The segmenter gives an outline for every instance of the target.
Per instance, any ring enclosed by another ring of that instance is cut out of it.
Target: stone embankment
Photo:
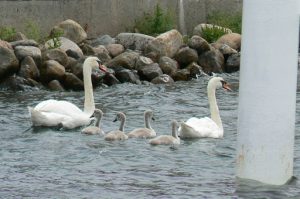
[[[84,29],[76,22],[72,20],[66,20],[53,27],[52,32],[59,28],[63,30],[63,36],[56,38],[59,44],[57,47],[53,40],[48,41],[43,44],[28,39],[22,33],[18,33],[15,37],[15,41],[9,42],[0,40],[0,89],[5,90],[16,90],[39,89],[44,88],[61,91],[66,90],[82,90],[83,86],[82,67],[84,59],[88,56],[97,56],[107,66],[109,73],[104,73],[99,71],[95,71],[92,76],[93,83],[95,87],[102,84],[111,85],[127,82],[138,84],[146,82],[150,82],[154,84],[160,84],[171,83],[175,81],[188,81],[202,74],[221,73],[225,72],[228,73],[238,71],[240,63],[240,57],[241,35],[236,33],[229,33],[221,37],[214,43],[209,43],[201,37],[201,28],[203,24],[198,25],[194,30],[194,34],[188,41],[184,43],[184,39],[180,32],[174,29],[155,37],[150,36],[138,33],[120,33],[114,38],[108,35],[103,35],[96,38],[90,39]]]

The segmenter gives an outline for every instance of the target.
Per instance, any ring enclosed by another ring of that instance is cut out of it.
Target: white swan
[[[103,135],[101,136],[105,135],[103,130],[102,130],[100,126],[101,124],[101,120],[103,116],[103,112],[99,109],[95,109],[93,116],[96,118],[96,121],[94,126],[89,126],[83,129],[82,129],[81,133],[89,135],[96,135],[94,134]]]
[[[124,133],[124,129],[126,118],[125,114],[121,112],[119,112],[116,117],[114,121],[114,122],[117,121],[121,121],[120,125],[119,130],[114,130],[109,132],[105,135],[104,139],[108,141],[124,140],[128,139],[128,136]]]
[[[187,120],[186,122],[182,123],[179,129],[179,134],[180,138],[198,138],[205,137],[218,138],[222,138],[223,136],[223,128],[222,123],[219,112],[219,109],[217,105],[216,97],[215,92],[217,88],[221,88],[222,87],[226,90],[231,90],[227,83],[223,78],[219,77],[214,77],[209,80],[207,88],[207,92],[209,103],[211,115],[211,118],[206,117],[202,118],[197,118],[193,117]]]
[[[67,101],[47,100],[41,102],[33,108],[32,107],[28,107],[31,120],[33,126],[46,126],[48,127],[53,126],[57,126],[61,125],[65,128],[70,129],[80,126],[87,125],[89,124],[91,119],[90,117],[93,113],[95,108],[94,102],[92,81],[91,78],[92,69],[101,68],[99,69],[106,72],[105,67],[101,65],[101,61],[96,57],[89,57],[84,61],[83,68],[84,92],[85,92],[84,111],[80,110],[77,106]]]
[[[135,129],[129,133],[127,134],[129,138],[152,138],[156,136],[156,132],[152,128],[150,124],[150,120],[153,119],[153,112],[150,110],[148,110],[144,112],[144,118],[145,128],[139,128]]]
[[[172,126],[172,136],[170,135],[161,135],[157,137],[150,140],[149,143],[149,144],[154,145],[179,145],[180,143],[180,138],[178,137],[178,133],[177,131],[178,125],[176,121],[174,119],[171,124]]]

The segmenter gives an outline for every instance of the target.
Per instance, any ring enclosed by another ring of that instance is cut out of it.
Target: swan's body
[[[187,120],[186,122],[182,123],[179,129],[179,136],[182,138],[198,138],[205,137],[218,138],[222,138],[223,136],[223,127],[219,112],[218,106],[217,105],[215,93],[216,89],[222,87],[227,90],[230,90],[227,83],[220,77],[214,77],[209,80],[207,88],[209,104],[210,108],[211,116],[211,118],[206,117],[202,118],[197,118],[193,117]]]
[[[144,113],[145,128],[139,128],[135,129],[129,133],[127,134],[129,138],[152,138],[156,136],[156,132],[152,128],[150,124],[150,120],[153,119],[153,112],[150,110],[146,111]]]
[[[40,102],[35,108],[28,107],[31,120],[33,126],[46,126],[46,127],[63,125],[61,126],[65,128],[70,129],[80,126],[88,125],[92,119],[90,117],[93,113],[95,108],[93,94],[93,90],[91,78],[92,69],[100,68],[100,69],[105,71],[105,69],[101,66],[100,61],[97,57],[89,57],[84,61],[83,68],[83,75],[85,96],[84,107],[84,111],[80,110],[77,106],[67,101],[48,100]]]
[[[121,121],[120,125],[119,130],[114,130],[109,132],[105,135],[104,139],[108,141],[124,140],[128,139],[128,136],[124,133],[124,129],[126,118],[125,114],[121,112],[120,111],[117,115],[115,120],[113,121]]]
[[[157,137],[150,140],[149,143],[152,145],[179,145],[180,143],[180,138],[178,137],[177,126],[178,126],[176,121],[172,121],[172,136],[170,135],[161,135]]]
[[[83,129],[82,129],[81,133],[89,135],[93,135],[97,134],[100,135],[104,135],[104,131],[102,130],[100,126],[101,124],[101,120],[103,116],[103,112],[99,109],[95,109],[94,114],[93,114],[96,119],[95,125],[93,126],[89,126]]]

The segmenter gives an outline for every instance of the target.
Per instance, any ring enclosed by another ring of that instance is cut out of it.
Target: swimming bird
[[[178,136],[178,130],[177,132],[178,125],[177,121],[173,120],[171,124],[172,128],[172,135],[161,135],[150,140],[149,143],[149,144],[154,145],[179,145],[180,143],[180,138]]]
[[[101,61],[96,57],[89,57],[84,60],[83,66],[83,76],[85,97],[84,106],[84,111],[80,110],[77,106],[70,102],[66,101],[59,101],[51,99],[41,102],[33,108],[28,106],[30,118],[33,126],[44,126],[48,127],[55,126],[61,126],[64,128],[71,129],[80,126],[89,125],[91,118],[89,117],[93,114],[95,107],[93,93],[93,88],[92,84],[91,75],[93,69],[99,69],[106,72],[105,66],[101,65]]]
[[[124,129],[126,118],[125,114],[121,112],[119,112],[116,117],[114,121],[114,122],[119,121],[121,121],[120,125],[119,130],[114,130],[109,132],[105,135],[104,139],[108,141],[123,140],[129,139],[128,138],[128,136],[124,133]]]
[[[214,77],[209,80],[207,87],[207,92],[211,117],[210,119],[209,117],[199,118],[193,117],[189,119],[185,122],[182,122],[179,129],[179,134],[180,138],[198,138],[205,137],[218,138],[222,138],[223,136],[223,127],[216,99],[216,94],[215,96],[216,89],[223,87],[226,90],[232,91],[231,90],[228,84],[223,78],[219,77]]]
[[[146,110],[144,113],[144,119],[145,127],[143,128],[139,128],[135,129],[129,133],[127,134],[129,138],[152,138],[156,136],[156,134],[155,130],[151,128],[150,121],[151,119],[155,119],[153,117],[153,111],[151,110]]]
[[[102,130],[100,126],[101,124],[101,120],[103,116],[103,112],[99,109],[95,109],[94,112],[93,116],[95,117],[96,121],[94,126],[89,126],[83,129],[82,129],[81,133],[89,135],[93,135],[97,134],[101,135],[105,135],[104,131]]]

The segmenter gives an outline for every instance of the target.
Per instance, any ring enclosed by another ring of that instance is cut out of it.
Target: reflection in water
[[[278,187],[261,186],[256,183],[235,181],[235,158],[238,88],[238,73],[231,75],[223,75],[232,85],[234,92],[217,91],[217,95],[220,112],[224,127],[224,139],[214,139],[184,140],[178,148],[173,149],[168,146],[151,147],[146,139],[132,139],[122,142],[105,142],[101,136],[85,136],[80,133],[81,128],[66,131],[53,128],[30,128],[27,106],[34,106],[40,101],[50,99],[67,100],[82,108],[84,99],[83,92],[60,92],[36,91],[29,93],[18,93],[0,92],[0,99],[0,161],[0,190],[2,198],[21,198],[25,197],[52,198],[97,198],[101,197],[110,198],[263,198],[280,198],[295,197],[300,195],[300,186],[297,180],[287,185]],[[143,112],[147,109],[153,109],[155,120],[152,124],[158,135],[171,133],[170,123],[173,119],[183,121],[193,116],[200,117],[209,115],[206,87],[208,79],[204,78],[187,82],[177,82],[172,85],[153,85],[149,86],[128,84],[122,84],[106,88],[97,88],[94,93],[96,106],[104,112],[102,127],[106,132],[116,128],[118,124],[112,122],[117,111],[124,111],[128,117],[124,131],[128,132],[136,128],[144,126]],[[297,129],[295,149],[295,177],[300,174],[300,133]],[[297,118],[296,129],[300,128],[299,108],[297,108]],[[298,94],[298,103],[300,98]]]

